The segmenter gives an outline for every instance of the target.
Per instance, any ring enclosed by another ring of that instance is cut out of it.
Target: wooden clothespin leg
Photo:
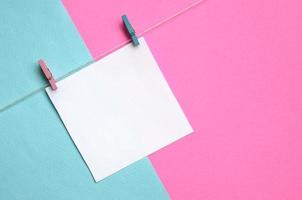
[[[122,18],[124,24],[127,30],[127,31],[131,38],[132,42],[134,46],[138,46],[139,44],[138,38],[137,37],[135,31],[129,21],[126,15],[123,15]]]
[[[41,59],[38,61],[41,69],[44,75],[48,81],[52,90],[56,90],[57,88],[56,81],[53,76],[44,60]]]

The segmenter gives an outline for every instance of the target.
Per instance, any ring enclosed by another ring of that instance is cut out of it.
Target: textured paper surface
[[[82,41],[60,0],[41,0],[20,1],[0,0],[0,44],[0,84],[0,176],[1,180],[0,187],[0,199],[31,200],[35,199],[52,200],[64,200],[69,199],[78,200],[87,199],[91,200],[108,199],[131,199],[135,200],[146,199],[169,199],[167,194],[148,159],[142,159],[107,179],[95,184],[78,152],[58,116],[49,99],[43,90],[31,96],[2,112],[2,109],[16,100],[44,86],[47,82],[41,73],[37,62],[38,58],[44,58],[56,78],[63,76],[67,73],[81,66],[92,59],[85,45]]]
[[[71,17],[76,25],[83,39],[92,38],[94,40],[85,40],[86,44],[95,59],[99,58],[113,48],[119,46],[129,40],[129,36],[125,31],[121,16],[126,13],[137,34],[140,34],[161,21],[174,15],[181,10],[189,6],[198,1],[199,0],[151,0],[129,0],[125,1],[117,0],[104,1],[96,0],[62,0]]]
[[[185,199],[230,200],[242,199],[249,200],[268,199],[281,200],[288,199],[302,200],[302,172],[301,168],[302,162],[302,95],[301,88],[302,82],[301,57],[302,47],[302,0],[286,1],[263,0],[245,1],[238,0],[230,1],[214,1],[210,0],[154,30],[144,36],[168,82],[194,128],[193,134],[151,155],[152,163],[173,200],[181,200]],[[99,24],[104,18],[104,13],[97,10],[96,2],[105,2],[96,0],[77,0],[78,4],[73,4],[74,1],[66,0],[68,9],[83,38],[93,55],[99,55],[104,46],[104,42],[113,40],[117,37],[108,33],[107,37],[101,37],[103,24]],[[133,11],[129,16],[132,20],[140,20],[144,23],[145,17],[131,17],[135,14],[142,13],[140,8],[135,11],[135,4],[130,4]],[[109,17],[111,11],[106,11]]]
[[[9,105],[39,89],[46,85],[46,81],[39,68],[37,61],[42,58],[47,62],[53,74],[56,78],[60,77],[92,60],[89,52],[68,15],[62,4],[59,0],[42,0],[18,1],[0,0],[0,45],[1,43],[0,52],[0,111]]]
[[[98,183],[94,182],[86,166],[53,107],[46,93],[42,91],[0,114],[0,176],[1,180],[0,187],[0,200],[7,200],[70,200],[68,199],[77,200],[124,199],[139,200],[143,199],[152,200],[157,199],[164,200],[169,199],[168,195],[156,174],[151,164],[147,158],[141,160],[124,169],[105,180]]]
[[[57,91],[53,91],[49,88],[46,89],[49,96],[57,110],[68,131],[83,157],[96,181],[103,179],[132,163],[146,156],[180,138],[192,132],[192,129],[185,117],[181,109],[166,82],[144,39],[140,39],[140,44],[137,48],[130,44],[118,50],[110,55],[75,74],[59,82]]]

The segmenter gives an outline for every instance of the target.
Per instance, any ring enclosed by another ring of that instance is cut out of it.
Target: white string
[[[197,1],[191,4],[187,7],[177,12],[173,15],[164,19],[153,25],[152,25],[148,28],[142,32],[138,34],[138,36],[142,36],[148,32],[158,27],[176,17],[206,1],[207,0],[197,0]],[[49,85],[45,86],[45,85],[41,87],[18,99],[7,105],[2,108],[0,108],[0,112],[2,112],[12,107],[18,103],[22,101],[39,92],[40,91],[45,90],[43,89]],[[99,56],[95,58],[95,61],[100,59],[109,54],[113,52],[127,44],[131,42],[131,41],[129,38],[128,40],[123,42],[116,46],[110,49]],[[65,75],[57,78],[56,80],[58,81],[63,79],[67,77],[85,67],[91,64],[92,63],[91,61],[85,64]]]
[[[142,32],[143,33],[138,34],[138,36],[141,36],[150,31],[158,27],[176,17],[193,8],[206,1],[207,0],[199,0],[191,4],[187,7],[177,12],[173,15],[164,19],[161,21],[153,25]]]
[[[148,28],[142,32],[136,35],[139,37],[142,36],[148,32],[154,29],[155,29],[165,23],[188,11],[206,1],[207,0],[197,0],[197,1],[189,5],[189,6],[182,9],[177,12],[173,15],[164,19],[153,25],[152,25]],[[131,39],[129,39],[125,41],[106,51],[100,55],[95,58],[95,62],[96,61],[117,50],[129,43],[131,42]]]

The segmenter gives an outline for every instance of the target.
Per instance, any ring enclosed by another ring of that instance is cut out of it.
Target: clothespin
[[[137,37],[135,31],[129,21],[126,15],[123,15],[122,18],[124,24],[132,40],[134,46],[138,46],[139,44],[138,38]]]
[[[52,90],[56,90],[57,88],[56,81],[53,76],[44,60],[40,59],[39,62],[40,67],[43,73],[47,79],[50,85]]]

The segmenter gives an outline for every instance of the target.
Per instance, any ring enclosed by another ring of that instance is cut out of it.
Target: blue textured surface
[[[167,194],[148,159],[146,158],[97,183],[95,183],[89,171],[52,106],[47,96],[44,92],[40,92],[0,114],[0,181],[0,199],[7,200],[15,199],[26,200],[66,200],[70,199],[74,200],[119,199],[131,200],[140,199],[144,200],[153,199],[159,200],[169,198]]]
[[[100,182],[95,183],[89,171],[69,136],[44,91],[40,91],[0,113],[0,200],[65,200],[70,199],[74,200],[127,199],[133,200],[138,199],[169,199],[168,195],[157,176],[149,160],[146,158],[132,165]],[[92,58],[60,1],[56,0],[40,0],[22,1],[0,0],[0,7],[0,93],[0,110],[47,84],[39,69],[37,62],[39,58],[45,59],[55,77],[61,77],[89,62]]]
[[[43,58],[48,64],[54,76],[59,77],[85,64],[92,59],[87,49],[61,2],[57,0],[39,0],[21,1],[1,0],[0,3],[0,68],[1,71],[0,76],[0,110],[9,104],[20,98],[45,85],[46,83],[41,73],[37,63],[39,58]]]

